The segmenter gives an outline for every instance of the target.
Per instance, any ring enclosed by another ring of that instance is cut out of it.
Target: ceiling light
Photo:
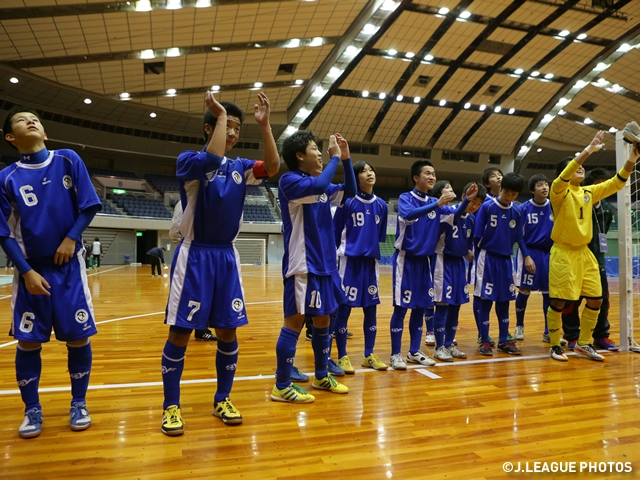
[[[586,82],[582,80],[578,80],[575,85],[575,87],[580,89],[587,85],[587,83]]]
[[[610,127],[608,131],[610,132],[608,133],[615,133],[619,130],[614,127]]]
[[[297,112],[296,117],[300,117],[305,118],[309,115],[310,111],[309,110],[305,108],[302,108]]]
[[[168,48],[166,52],[166,57],[176,57],[180,56],[180,49],[176,47],[171,47],[173,48]]]
[[[485,104],[481,104],[479,107],[480,112],[481,111],[484,111],[486,109],[486,105]]]
[[[471,15],[471,13],[470,12],[465,10],[459,16],[460,18],[465,19],[469,18]]]
[[[566,114],[566,113],[567,112],[562,109],[561,108],[558,112],[558,115],[563,116]]]
[[[396,2],[392,0],[386,0],[380,8],[380,10],[384,11],[393,12],[400,4],[400,2]]]
[[[515,74],[519,75],[525,72],[524,71],[522,68],[519,68],[514,71]]]
[[[570,33],[570,31],[566,30],[562,30],[558,35],[561,37],[565,37],[569,35]]]
[[[444,15],[448,14],[450,10],[446,7],[443,7],[439,9],[438,12],[440,15]]]
[[[411,52],[407,52],[405,55],[406,58],[410,58],[409,59],[414,57],[415,55],[415,53]]]
[[[542,148],[538,148],[536,151],[539,153],[542,152]]]
[[[378,97],[379,99],[384,100],[386,97],[386,93],[382,92],[381,92]]]
[[[465,109],[469,109],[471,105],[468,101],[467,103],[465,103],[463,108]]]
[[[220,86],[218,85],[213,85],[211,88],[212,91],[216,92],[220,90]]]
[[[617,49],[617,51],[622,52],[627,52],[633,48],[629,45],[630,44],[624,43]]]
[[[296,38],[292,39],[287,43],[286,48],[296,48],[300,46],[300,39]]]
[[[312,95],[318,97],[322,97],[326,92],[326,91],[323,87],[319,86],[317,86],[314,91]]]
[[[84,101],[84,103],[88,105],[92,103],[92,100],[89,98],[85,98]]]
[[[545,122],[549,122],[554,119],[553,115],[549,114],[545,114],[543,118],[543,121]]]
[[[515,113],[515,108],[510,108],[508,112],[511,115]]]
[[[544,76],[545,79],[550,79],[554,77],[554,74],[550,73],[546,74]]]
[[[293,126],[288,126],[285,130],[285,134],[290,135],[291,135],[297,131],[297,128]]]
[[[624,88],[617,84],[615,84],[613,85],[607,89],[613,93],[617,93],[622,90]]]
[[[611,66],[603,62],[599,62],[594,69],[596,71],[603,71]]]
[[[397,53],[397,51],[393,49],[389,49],[391,50],[388,50],[388,55],[393,56],[395,56]]]
[[[195,6],[197,8],[207,8],[212,6],[211,4],[211,0],[197,0]]]
[[[140,0],[136,3],[135,10],[136,12],[140,12],[151,11],[152,9],[150,2],[150,0]]]
[[[321,46],[323,43],[323,38],[321,37],[314,37],[312,41],[309,44],[309,46],[313,47],[317,46]]]
[[[126,92],[124,92],[119,94],[119,98],[122,100],[125,100],[130,98],[130,94]]]
[[[569,103],[569,100],[566,98],[563,97],[558,100],[557,105],[562,106],[563,106]]]
[[[365,90],[366,91],[362,91],[362,97],[366,97],[365,98],[369,96],[369,92]]]
[[[255,88],[261,88],[263,85],[263,83],[261,82],[255,82],[253,86]]]
[[[496,113],[499,113],[501,111],[501,107],[500,106],[496,106],[494,109],[495,114]]]
[[[588,125],[593,123],[593,119],[592,121],[591,119],[587,117],[587,118],[584,119],[583,123]]]
[[[295,82],[296,85],[302,85],[304,82],[304,80],[300,79],[296,79]]]
[[[439,102],[440,107],[441,106],[445,106],[447,102],[446,101],[445,99],[441,99]]]
[[[399,94],[398,96],[397,94],[396,101],[401,102],[403,99],[404,98],[403,95]]]
[[[140,57],[142,59],[151,59],[155,58],[155,55],[153,50],[151,49],[147,49],[142,51],[141,50]]]
[[[336,67],[331,67],[330,72],[329,70],[328,76],[336,78],[340,76],[341,75],[343,71]]]
[[[420,102],[420,100],[421,100],[419,96],[415,96],[413,100],[416,104]]]
[[[598,86],[602,87],[606,86],[609,82],[605,79],[600,77],[596,83]]]
[[[528,138],[529,141],[534,141],[539,138],[541,134],[537,132],[533,131],[534,132],[531,132]]]
[[[433,60],[435,58],[431,55],[429,54],[424,57],[424,60],[428,62]]]
[[[177,92],[177,90],[173,88],[171,88],[166,90],[167,95],[175,95]]]
[[[167,0],[167,3],[165,8],[170,10],[177,9],[181,9],[182,7],[181,0]]]
[[[540,74],[540,72],[538,71],[535,71],[531,72],[530,76],[535,77],[539,76]]]
[[[210,48],[214,51],[221,51],[221,48],[216,46],[214,46]]]
[[[157,114],[153,112],[151,112],[149,116],[152,118],[156,118],[157,116]]]
[[[375,25],[368,23],[366,23],[361,32],[367,35],[371,35],[377,32],[379,28]]]
[[[579,35],[576,38],[579,40],[583,40],[587,38],[587,34],[583,33]]]
[[[16,84],[20,81],[15,77],[11,77],[10,80],[11,83]]]
[[[352,57],[356,55],[362,50],[352,45],[351,45],[347,47],[344,53],[347,55]]]

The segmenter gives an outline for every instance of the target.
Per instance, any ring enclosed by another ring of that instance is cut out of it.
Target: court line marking
[[[549,359],[549,355],[524,356],[514,356],[502,358],[497,358],[474,360],[467,360],[454,362],[438,363],[434,367],[444,368],[445,367],[497,363],[503,362],[545,359]],[[164,385],[160,380],[155,382],[147,382],[118,384],[90,385],[87,389],[92,390],[124,389],[133,388],[154,387]],[[252,376],[235,377],[234,381],[243,381],[266,380],[275,381],[274,374],[260,374]],[[204,378],[206,379],[183,380],[179,383],[182,385],[217,383],[217,378]],[[426,370],[423,365],[409,365],[406,369],[416,369],[419,373],[432,378],[442,378],[437,375]],[[54,387],[40,388],[38,392],[67,392],[71,389],[70,385],[65,387]],[[13,390],[0,390],[0,396],[19,394],[19,389]],[[359,369],[355,372],[364,373],[372,373],[378,371],[371,369]],[[574,352],[566,354],[569,356],[579,356]],[[308,375],[313,375],[313,372],[303,372]],[[599,352],[611,353],[600,349]]]
[[[420,369],[416,369],[416,372],[433,379],[441,379],[442,377],[428,370],[419,368]]]

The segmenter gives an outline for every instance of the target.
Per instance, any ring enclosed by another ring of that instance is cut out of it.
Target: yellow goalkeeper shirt
[[[554,216],[554,225],[551,234],[551,238],[554,242],[576,247],[588,245],[592,238],[593,233],[592,216],[592,209],[594,204],[603,199],[622,189],[629,175],[627,171],[622,169],[614,177],[600,184],[583,187],[571,185],[569,181],[581,165],[572,160],[563,171],[551,184],[550,199]]]

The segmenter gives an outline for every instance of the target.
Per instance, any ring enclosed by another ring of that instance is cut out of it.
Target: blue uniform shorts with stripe
[[[435,302],[440,302],[452,305],[461,305],[469,302],[469,291],[467,281],[467,271],[463,257],[454,256],[442,254],[438,254],[435,263],[433,283],[434,283],[434,298]]]
[[[351,257],[341,256],[339,259],[339,272],[346,296],[346,304],[351,307],[367,307],[380,304],[379,291],[379,269],[377,259],[369,257]]]
[[[393,305],[409,309],[429,308],[433,306],[434,291],[432,281],[432,272],[430,264],[431,262],[429,257],[414,257],[406,256],[405,252],[396,250],[393,256],[393,273],[392,277],[393,287]]]
[[[548,292],[549,288],[549,267],[550,253],[545,251],[532,248],[529,248],[530,255],[536,266],[536,270],[534,274],[529,273],[526,269],[524,263],[524,258],[520,249],[518,249],[516,260],[516,286],[530,290],[534,290],[544,292]]]
[[[479,253],[476,265],[476,274],[474,290],[474,296],[493,301],[499,302],[515,300],[516,296],[516,289],[513,276],[513,266],[511,256],[495,255],[483,249]]]
[[[313,317],[329,315],[336,311],[339,304],[344,304],[346,299],[338,272],[334,271],[331,275],[297,274],[284,278],[283,304],[284,316],[289,317],[298,314],[310,315]]]
[[[223,329],[233,329],[248,324],[243,292],[239,255],[233,244],[217,246],[202,244],[185,239],[176,249],[171,270],[171,287],[166,309],[165,323],[189,329],[203,330],[209,327]]]
[[[35,271],[45,278],[50,285],[51,296],[29,294],[23,279],[17,272],[14,276],[12,297],[13,321],[10,333],[17,339],[25,342],[44,343],[50,340],[52,328],[57,340],[70,342],[90,337],[97,333],[93,308],[86,272],[86,266],[83,255],[83,250],[79,250],[66,264],[59,266],[52,264],[29,262]]]

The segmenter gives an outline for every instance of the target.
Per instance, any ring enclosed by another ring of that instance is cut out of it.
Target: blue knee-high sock
[[[180,406],[180,382],[184,366],[184,360],[187,346],[181,347],[172,344],[168,339],[162,352],[161,367],[164,392],[164,397],[163,410],[172,405]]]
[[[530,292],[519,291],[516,298],[515,302],[515,306],[517,326],[524,326],[524,321],[527,304],[530,296]]]
[[[424,308],[424,319],[427,331],[428,333],[434,332],[434,321],[435,309],[434,307]]]
[[[473,309],[474,319],[476,323],[479,338],[482,337],[482,329],[481,325],[482,323],[480,319],[480,313],[482,298],[475,296],[473,296],[472,307]]]
[[[373,305],[368,307],[363,307],[364,317],[363,329],[364,333],[364,357],[367,357],[373,353],[375,345],[377,330],[377,305]]]
[[[217,390],[214,396],[214,402],[219,402],[225,400],[230,395],[237,366],[239,349],[237,339],[231,342],[223,342],[218,339],[217,346],[216,361],[217,383]]]
[[[295,357],[299,333],[283,327],[281,330],[276,346],[277,365],[276,374],[276,387],[281,390],[287,388],[291,383],[290,377]]]
[[[409,351],[414,354],[420,351],[421,344],[422,340],[423,322],[423,317],[425,313],[424,309],[420,308],[421,309],[412,309],[409,321],[410,343],[410,347]]]
[[[547,313],[548,310],[551,303],[550,300],[549,293],[547,292],[542,292],[543,301],[544,319],[545,323],[544,334],[548,334]]]
[[[315,369],[315,375],[316,379],[322,379],[326,377],[328,372],[327,369],[329,356],[327,354],[330,346],[329,327],[322,328],[318,328],[314,325],[313,329],[312,340],[311,341],[314,353]]]
[[[34,408],[41,410],[41,405],[39,401],[38,387],[42,369],[41,352],[42,348],[30,349],[24,349],[18,345],[16,352],[15,362],[16,376],[22,399],[25,405],[25,412]]]
[[[445,329],[446,321],[449,305],[446,304],[442,305],[437,305],[435,310],[434,319],[434,332],[436,343],[436,349],[444,345],[445,335]]]
[[[329,338],[329,343],[327,353],[327,359],[331,358],[332,349],[333,345],[333,342],[336,337],[336,330],[337,312],[335,312],[330,315],[330,323],[328,332]]]
[[[459,318],[460,305],[449,305],[447,311],[447,316],[445,324],[445,334],[444,347],[450,347],[455,337],[458,326]]]
[[[338,358],[341,358],[347,355],[347,351],[346,347],[347,343],[347,327],[348,321],[351,311],[351,307],[347,305],[340,305],[337,313],[335,325],[335,331],[336,345],[338,353]]]
[[[86,403],[86,395],[89,383],[92,361],[92,350],[90,341],[87,339],[87,343],[81,346],[71,345],[67,344],[68,354],[68,369],[71,381],[72,403]]]
[[[404,319],[407,313],[407,309],[399,306],[395,306],[390,322],[391,350],[391,355],[400,354],[401,350],[402,336],[404,325]]]
[[[502,301],[500,302],[496,302],[496,314],[498,318],[499,328],[499,343],[503,343],[507,341],[507,337],[509,332],[509,301]]]
[[[490,314],[491,308],[493,304],[493,301],[479,298],[479,305],[477,321],[478,321],[480,330],[480,335],[482,339],[482,342],[489,342],[489,336]]]

